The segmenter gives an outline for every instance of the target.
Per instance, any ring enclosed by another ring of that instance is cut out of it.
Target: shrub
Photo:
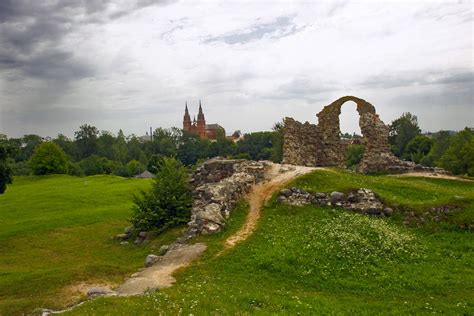
[[[178,161],[173,158],[164,158],[153,184],[153,188],[149,192],[142,191],[141,194],[134,199],[133,215],[131,221],[135,228],[146,231],[155,229],[161,232],[170,227],[189,222],[192,200],[186,168]]]
[[[100,157],[96,155],[93,155],[79,162],[79,166],[85,175],[105,174],[109,174],[114,173],[118,170],[120,170],[122,166],[120,162],[110,160],[104,157]]]
[[[138,174],[144,171],[145,170],[145,166],[138,161],[136,160],[132,160],[128,162],[126,166],[128,170],[130,175],[133,176]]]
[[[35,148],[32,156],[29,161],[29,165],[34,175],[59,174],[66,173],[67,169],[67,158],[65,153],[62,148],[55,143],[51,142],[46,142],[39,145]]]
[[[10,164],[11,169],[12,171],[12,175],[19,176],[25,176],[30,175],[31,171],[29,167],[27,162],[21,161],[19,162],[15,162]]]
[[[69,161],[67,165],[67,172],[69,175],[76,176],[83,176],[84,174],[79,164],[75,163]]]
[[[474,131],[468,128],[466,128],[454,136],[449,147],[440,158],[439,163],[441,167],[452,172],[454,174],[466,174],[470,176],[474,176]]]
[[[352,144],[347,147],[346,154],[346,166],[349,168],[355,166],[359,164],[363,157],[364,151],[364,146],[362,145]]]

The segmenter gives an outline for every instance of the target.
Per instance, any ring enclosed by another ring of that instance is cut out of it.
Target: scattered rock
[[[147,236],[147,232],[143,231],[142,231],[140,232],[139,233],[139,237],[145,239]]]
[[[323,199],[327,198],[327,194],[320,192],[318,192],[314,194],[314,197],[317,199]]]
[[[393,216],[393,209],[384,206],[384,205],[375,192],[367,189],[360,189],[352,191],[347,194],[347,199],[345,193],[334,191],[329,194],[320,192],[315,193],[311,193],[299,188],[292,188],[288,190],[292,193],[286,196],[281,195],[276,199],[281,203],[285,203],[298,206],[305,205],[312,203],[317,205],[338,206],[360,213],[378,216]],[[284,194],[288,194],[285,190]]]
[[[115,235],[113,238],[113,239],[118,240],[126,240],[131,236],[128,234],[123,233],[121,234]]]
[[[125,245],[129,245],[129,242],[127,241],[124,241],[120,242],[120,245],[127,246]]]
[[[139,245],[143,243],[144,239],[140,238],[136,238],[134,242],[135,245]]]
[[[384,208],[383,212],[385,216],[389,217],[393,215],[393,209],[389,207],[385,207],[387,208]]]
[[[133,226],[129,226],[124,229],[124,234],[126,234],[131,235],[133,232]]]
[[[168,245],[164,245],[160,247],[158,251],[158,255],[161,256],[165,255],[169,249],[171,247]]]
[[[335,191],[333,193],[332,191],[330,195],[331,199],[331,203],[335,203],[343,201],[345,196],[344,193],[339,192]]]
[[[283,189],[280,191],[280,195],[285,197],[289,197],[292,193],[292,191],[288,189]]]
[[[144,265],[145,267],[149,267],[153,265],[156,262],[160,260],[160,257],[156,255],[153,254],[149,254],[145,259]]]
[[[114,293],[112,290],[106,287],[92,287],[94,288],[90,288],[87,292],[88,297],[99,296],[109,295]]]

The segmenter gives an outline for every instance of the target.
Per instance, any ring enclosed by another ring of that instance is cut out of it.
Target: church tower
[[[185,131],[189,131],[191,130],[191,126],[192,124],[188,109],[187,105],[187,101],[186,100],[185,108],[185,112],[183,120],[183,130]]]
[[[197,127],[199,135],[201,138],[205,138],[207,137],[206,130],[206,123],[204,115],[201,104],[201,99],[199,102],[199,109],[197,121]]]

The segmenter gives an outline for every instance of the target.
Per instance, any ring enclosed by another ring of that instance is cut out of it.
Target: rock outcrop
[[[385,206],[381,199],[371,190],[362,188],[357,190],[354,190],[346,194],[336,191],[329,193],[320,192],[312,193],[299,188],[294,187],[294,188],[281,190],[278,199],[279,202],[299,206],[311,204],[330,206],[336,206],[359,213],[363,214],[381,216],[389,216],[393,215],[393,210],[390,208]]]
[[[219,232],[225,224],[225,220],[230,216],[230,213],[237,203],[250,189],[252,185],[264,180],[265,172],[271,163],[263,161],[231,160],[219,158],[214,158],[205,162],[201,167],[197,169],[192,178],[191,183],[194,187],[193,196],[194,200],[191,212],[191,220],[188,224],[188,229],[184,238],[190,238],[199,234],[210,234]]]
[[[326,166],[345,167],[345,146],[341,143],[339,117],[342,105],[350,100],[357,104],[357,110],[360,116],[359,123],[363,138],[362,142],[365,148],[365,152],[359,167],[358,171],[364,173],[385,171],[392,172],[403,172],[422,171],[444,173],[444,170],[437,168],[430,168],[418,165],[412,162],[400,160],[391,153],[388,141],[389,129],[382,121],[376,113],[374,106],[365,100],[351,96],[345,96],[325,107],[317,114],[318,120],[318,125],[314,125],[307,122],[303,124],[291,118],[284,118],[283,163],[307,166]]]

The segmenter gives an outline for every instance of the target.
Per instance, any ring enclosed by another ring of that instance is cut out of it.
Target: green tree
[[[77,156],[76,145],[75,143],[66,136],[62,134],[58,134],[58,136],[54,139],[52,141],[60,146],[64,151],[68,157],[72,158]]]
[[[28,161],[31,157],[35,148],[40,144],[44,141],[43,140],[42,137],[37,135],[31,134],[27,135],[23,135],[25,136],[21,139],[21,148],[18,154],[15,159],[17,161]]]
[[[113,149],[113,154],[114,160],[119,161],[122,163],[124,163],[127,161],[128,151],[126,139],[124,134],[122,130],[120,129],[117,135],[116,142],[113,146],[112,151]]]
[[[75,138],[78,151],[78,159],[82,159],[98,153],[98,138],[99,132],[97,128],[87,124],[83,124],[85,125],[80,126],[79,131],[75,131]]]
[[[110,161],[104,157],[100,157],[96,155],[92,155],[84,159],[79,162],[79,166],[84,174],[88,176],[90,175],[101,174],[106,174],[110,173]]]
[[[133,176],[138,174],[144,171],[145,170],[145,166],[138,161],[136,160],[132,160],[128,162],[126,166],[129,172],[129,174]]]
[[[410,160],[418,164],[420,163],[423,157],[427,155],[430,151],[433,144],[433,140],[427,136],[419,135],[411,140],[407,145],[404,153],[403,158]]]
[[[100,135],[97,139],[97,151],[99,156],[104,157],[110,160],[114,160],[115,157],[114,146],[116,143],[116,139],[112,133],[108,131],[101,131]]]
[[[175,156],[177,153],[178,146],[182,143],[184,136],[181,130],[174,128],[167,129],[161,128],[157,128],[153,133],[153,141],[149,143],[151,147],[151,153],[160,155],[165,156]]]
[[[191,134],[184,133],[181,139],[177,152],[177,157],[182,163],[186,165],[190,165],[195,164],[198,160],[203,159],[209,157],[208,153],[211,142],[207,140],[200,139],[199,136]]]
[[[146,231],[155,229],[161,232],[170,227],[189,222],[192,200],[187,171],[185,167],[178,161],[174,158],[167,157],[163,159],[163,162],[158,172],[153,184],[153,188],[148,192],[142,191],[140,195],[136,197],[134,201],[133,214],[131,221],[135,228]]]
[[[152,155],[149,160],[146,169],[152,173],[156,174],[161,168],[161,166],[163,162],[164,156],[158,155]]]
[[[270,159],[275,156],[274,152],[274,148],[275,136],[276,132],[264,131],[266,132],[257,132],[245,134],[242,140],[237,143],[237,149],[238,153],[248,153],[252,159],[257,160],[265,160]]]
[[[11,170],[7,163],[7,159],[10,155],[11,153],[11,149],[5,142],[1,141],[0,142],[0,194],[4,193],[6,189],[6,185],[12,183]]]
[[[423,165],[432,167],[437,165],[439,160],[441,157],[449,147],[451,143],[452,139],[451,132],[447,131],[440,131],[432,135],[433,141],[433,145],[430,151],[427,155],[422,158],[420,163]]]
[[[67,169],[67,164],[68,160],[66,154],[60,146],[53,142],[45,142],[35,148],[34,152],[29,161],[29,165],[34,175],[57,174],[61,174],[66,173]]]
[[[408,112],[407,113],[403,113],[401,117],[393,121],[389,126],[389,141],[392,146],[392,152],[399,157],[403,157],[406,147],[411,140],[422,133],[418,125],[417,117]]]
[[[471,129],[465,128],[465,129],[456,134],[452,139],[452,141],[449,147],[441,157],[439,160],[439,165],[443,168],[450,171],[454,174],[466,174],[470,176],[474,176],[474,133]]]
[[[228,157],[234,155],[236,151],[236,144],[231,140],[227,139],[225,137],[221,138],[217,138],[217,140],[211,143],[209,147],[209,157],[217,157],[215,156]]]

